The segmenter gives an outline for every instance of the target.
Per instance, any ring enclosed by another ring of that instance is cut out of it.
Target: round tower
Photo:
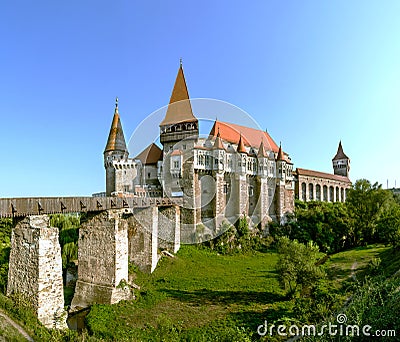
[[[128,156],[128,152],[121,123],[119,114],[118,109],[118,98],[116,98],[115,109],[112,123],[107,143],[105,148],[104,155],[104,166],[106,170],[106,195],[110,196],[112,192],[116,191],[117,186],[116,183],[116,174],[115,163],[120,161],[127,160]]]

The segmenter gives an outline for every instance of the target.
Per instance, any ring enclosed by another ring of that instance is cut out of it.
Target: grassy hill
[[[280,288],[275,270],[278,255],[273,252],[256,252],[246,255],[239,254],[226,256],[192,246],[183,246],[175,259],[164,258],[154,273],[150,275],[137,272],[136,283],[141,286],[138,300],[134,302],[125,302],[114,305],[95,305],[87,317],[88,328],[96,337],[105,339],[147,341],[161,340],[166,341],[188,340],[197,341],[209,341],[213,340],[226,341],[258,340],[257,327],[265,321],[272,322],[280,320],[296,321],[300,319],[296,300],[288,300]],[[346,301],[348,283],[355,282],[356,277],[366,271],[370,262],[388,252],[389,248],[378,245],[351,250],[336,254],[330,257],[326,264],[329,276],[326,286],[334,292],[343,294],[337,296],[342,302]]]

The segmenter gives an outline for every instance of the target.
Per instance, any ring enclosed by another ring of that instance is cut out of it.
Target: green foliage
[[[389,191],[382,189],[382,186],[377,183],[372,185],[368,180],[362,179],[356,181],[351,189],[349,189],[346,201],[349,210],[354,221],[354,239],[353,244],[357,246],[364,244],[373,243],[377,241],[377,235],[376,226],[382,212],[387,208],[394,204],[393,194]]]
[[[362,327],[366,325],[372,326],[369,332],[372,334],[377,330],[384,331],[394,331],[396,335],[383,337],[379,337],[379,341],[393,341],[398,340],[398,333],[400,330],[400,321],[398,315],[400,311],[400,277],[395,277],[388,279],[379,276],[372,278],[367,278],[364,282],[360,283],[356,286],[355,292],[344,312],[347,318],[346,325],[358,325],[360,328],[360,336],[341,336],[339,341],[371,341],[374,336],[364,336],[362,333]],[[308,341],[316,341],[321,342],[337,340],[327,334],[326,335],[315,337],[309,337],[304,340]],[[328,320],[333,324],[337,324],[335,318]],[[328,324],[327,320],[322,324]]]
[[[295,304],[293,309],[296,314],[296,319],[300,321],[304,324],[305,323],[319,322],[323,320],[326,320],[331,316],[332,312],[335,312],[339,310],[344,300],[343,296],[333,289],[332,288],[331,283],[324,279],[318,279],[315,284],[313,284],[309,295],[300,297],[295,299]]]
[[[72,261],[77,260],[78,256],[78,241],[79,235],[78,231],[80,226],[80,217],[76,215],[72,214],[55,214],[50,216],[50,224],[51,226],[59,228],[59,240],[62,251],[62,265],[65,269]]]
[[[0,291],[5,294],[7,286],[8,268],[9,259],[11,243],[10,244],[11,237],[12,223],[12,219],[0,219]]]
[[[247,219],[245,218],[240,218],[234,226],[225,221],[224,220],[218,230],[224,232],[214,239],[199,246],[201,248],[206,246],[220,254],[227,255],[237,253],[246,253],[264,250],[271,244],[271,237],[264,238],[261,231],[257,228],[250,230]]]
[[[382,242],[390,244],[396,249],[400,249],[400,204],[395,203],[384,210],[378,219],[376,223],[377,230],[379,234],[379,238],[380,238]]]
[[[320,255],[318,247],[311,240],[305,245],[295,240],[293,241],[286,237],[280,237],[277,242],[277,248],[279,255],[278,262],[276,266],[281,286],[287,291],[289,296],[293,296],[300,290],[304,291],[316,283],[317,280],[326,276],[321,266],[315,266],[318,260]]]
[[[271,234],[276,237],[283,236],[287,236],[292,239],[295,239],[302,243],[306,243],[311,240],[315,242],[324,253],[333,253],[350,247],[351,236],[352,232],[352,222],[345,204],[338,202],[333,203],[327,202],[304,202],[296,201],[295,213],[294,217],[283,226],[276,224],[270,224],[270,230]]]

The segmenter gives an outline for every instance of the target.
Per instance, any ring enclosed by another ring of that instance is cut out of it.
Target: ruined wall
[[[158,249],[166,249],[171,252],[175,253],[179,250],[180,246],[180,212],[179,207],[175,206],[170,207],[158,207]]]
[[[150,207],[148,208],[140,208],[134,209],[133,214],[127,218],[128,226],[128,239],[129,261],[132,262],[142,270],[142,271],[150,273],[154,271],[158,261],[158,207]]]
[[[49,328],[67,328],[66,323],[67,314],[64,310],[64,303],[62,271],[61,249],[59,243],[58,228],[49,227],[49,218],[46,214],[45,215],[29,216],[18,220],[12,231],[7,294],[19,293],[29,301],[36,312],[39,320],[42,324]]]
[[[125,219],[123,210],[109,210],[104,212],[94,213],[88,213],[88,218],[82,225],[79,231],[78,252],[78,279],[76,285],[74,297],[71,304],[71,308],[76,309],[83,308],[95,303],[108,304],[112,304],[124,299],[130,299],[132,295],[130,287],[125,285],[128,280],[128,225]]]

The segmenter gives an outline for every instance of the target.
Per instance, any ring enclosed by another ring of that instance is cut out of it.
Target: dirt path
[[[2,311],[0,309],[0,316],[2,317],[12,326],[28,341],[34,341],[20,325],[15,322],[8,316]]]

